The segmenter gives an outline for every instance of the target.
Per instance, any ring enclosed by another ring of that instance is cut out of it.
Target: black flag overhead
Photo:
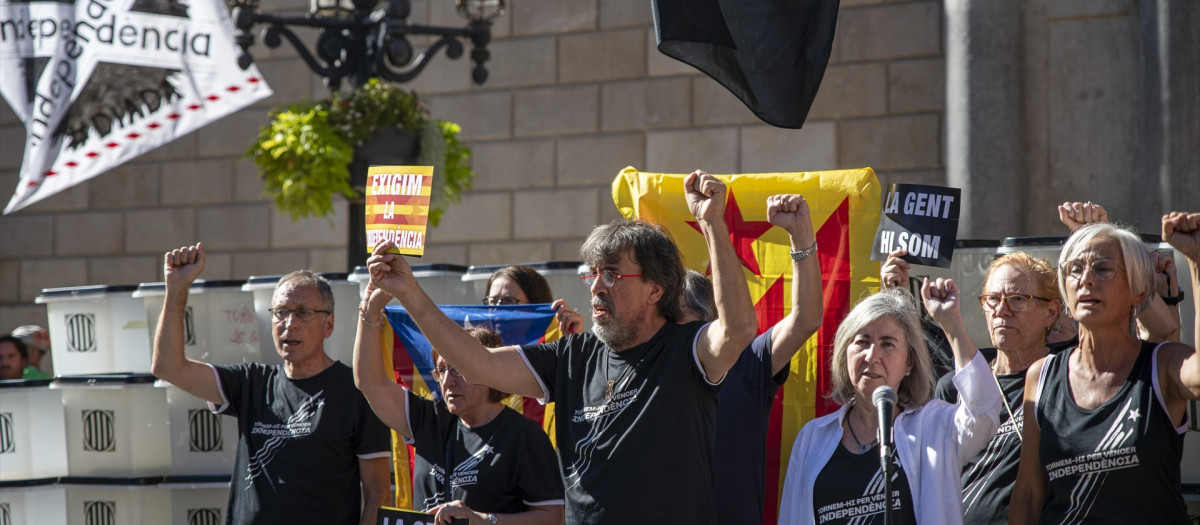
[[[652,0],[658,49],[666,55],[689,64],[710,76],[732,92],[760,119],[777,127],[802,128],[820,84],[830,56],[840,0]]]

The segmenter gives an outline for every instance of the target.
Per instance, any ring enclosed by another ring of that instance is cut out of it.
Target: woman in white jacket
[[[998,426],[1003,405],[1001,393],[987,365],[967,335],[959,309],[958,289],[952,280],[924,281],[921,292],[927,309],[945,331],[955,357],[956,371],[954,382],[960,394],[958,405],[933,399],[934,383],[931,361],[922,336],[915,304],[907,293],[898,289],[874,294],[856,305],[837,330],[830,364],[833,386],[829,397],[843,405],[837,412],[812,420],[803,427],[794,444],[789,463],[780,510],[780,524],[883,523],[884,501],[878,438],[878,418],[871,398],[877,388],[888,385],[898,393],[898,406],[893,417],[894,439],[892,490],[893,523],[961,524],[960,478],[962,467],[986,445]]]

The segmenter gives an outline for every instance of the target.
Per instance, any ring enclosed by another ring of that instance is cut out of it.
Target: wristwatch
[[[498,517],[495,513],[490,513],[486,515],[489,523],[494,525],[494,524],[498,523]]]
[[[795,261],[802,261],[810,257],[816,253],[817,249],[817,243],[818,242],[814,241],[813,245],[809,248],[797,251],[790,251],[791,258]]]
[[[1169,306],[1174,306],[1179,304],[1185,299],[1185,295],[1184,291],[1181,286],[1178,290],[1178,295],[1172,297],[1166,296],[1162,296],[1164,303]]]

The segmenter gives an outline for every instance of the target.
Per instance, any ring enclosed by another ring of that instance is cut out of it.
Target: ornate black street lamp
[[[285,16],[263,13],[258,6],[259,0],[233,0],[232,17],[236,28],[235,41],[243,50],[237,61],[244,70],[254,61],[249,51],[255,40],[252,30],[255,25],[265,25],[262,38],[268,47],[275,48],[286,38],[313,71],[324,78],[331,89],[339,89],[343,78],[348,78],[355,87],[374,77],[401,83],[410,81],[419,75],[435,54],[443,48],[450,59],[462,57],[463,45],[458,38],[469,39],[472,44],[471,58],[474,63],[472,78],[476,84],[484,84],[489,74],[484,65],[490,56],[487,46],[491,38],[491,20],[505,13],[506,0],[456,0],[457,11],[469,22],[465,27],[439,27],[408,23],[412,3],[408,0],[386,0],[386,5],[379,7],[380,0],[311,0],[310,12],[304,16]],[[306,27],[321,29],[312,53],[291,28]],[[426,35],[438,38],[416,57],[409,36]]]

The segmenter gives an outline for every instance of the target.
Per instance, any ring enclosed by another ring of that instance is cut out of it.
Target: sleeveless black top
[[[1047,357],[1039,379],[1036,418],[1041,430],[1040,460],[1049,477],[1048,495],[1041,517],[1041,523],[1109,522],[1114,523],[1189,523],[1181,491],[1180,464],[1186,423],[1177,428],[1172,424],[1162,400],[1158,383],[1154,344],[1143,342],[1140,353],[1124,385],[1114,397],[1091,411],[1078,406],[1071,395],[1068,374],[1070,356],[1076,349]]]

